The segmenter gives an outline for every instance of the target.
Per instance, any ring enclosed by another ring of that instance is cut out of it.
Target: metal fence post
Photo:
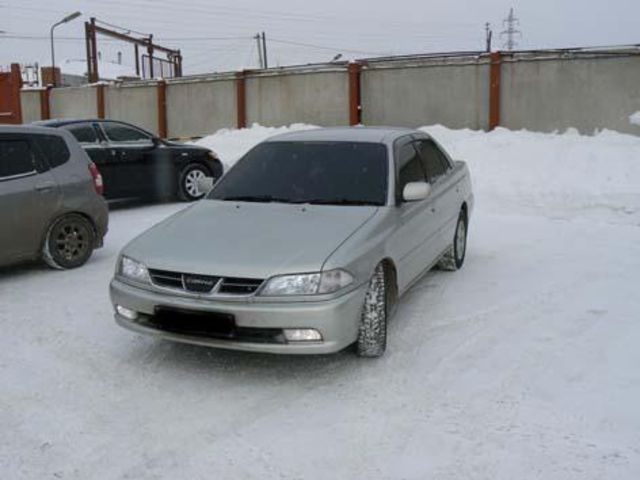
[[[349,124],[353,126],[361,123],[361,89],[360,85],[361,69],[362,65],[356,62],[348,63],[348,85],[349,107]]]
[[[105,118],[105,85],[101,84],[97,84],[95,88],[96,88],[96,106],[97,116],[100,120]]]
[[[500,125],[500,99],[501,61],[502,56],[501,52],[492,52],[489,57],[490,61],[489,98],[489,110],[488,129],[492,130]]]
[[[39,93],[40,99],[40,112],[41,120],[47,120],[51,118],[50,105],[50,95],[51,87],[46,85]]]
[[[162,138],[166,138],[168,133],[167,130],[167,119],[166,96],[166,83],[163,79],[157,82],[157,104],[158,126],[158,135]]]
[[[244,70],[236,73],[236,96],[237,118],[237,129],[246,128],[246,72],[248,71]]]

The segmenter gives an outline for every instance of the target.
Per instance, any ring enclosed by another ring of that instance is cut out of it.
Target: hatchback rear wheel
[[[67,269],[76,268],[84,264],[91,256],[95,243],[95,234],[93,226],[85,217],[77,214],[68,214],[55,221],[48,230],[44,243],[42,256],[44,260],[50,267],[58,269]]]

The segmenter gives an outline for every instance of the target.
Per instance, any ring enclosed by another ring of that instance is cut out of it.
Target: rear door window
[[[445,174],[450,166],[448,161],[442,152],[438,148],[432,140],[418,140],[416,145],[422,159],[423,165],[426,171],[428,180],[432,183]]]
[[[149,135],[141,131],[131,127],[113,122],[106,122],[101,124],[104,131],[108,139],[113,142],[120,143],[141,143],[150,141]]]
[[[70,153],[66,143],[62,137],[55,135],[34,135],[34,140],[50,168],[56,168],[66,163],[70,157]]]
[[[79,143],[84,144],[93,144],[98,142],[97,133],[92,124],[74,124],[63,127],[63,128],[67,129],[76,139]]]
[[[34,155],[30,142],[26,139],[4,139],[0,138],[0,180],[32,173],[36,172]]]

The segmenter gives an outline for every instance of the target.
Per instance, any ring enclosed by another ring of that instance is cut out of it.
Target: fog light
[[[285,329],[284,334],[287,341],[293,342],[316,341],[322,341],[322,336],[318,331],[314,329]]]
[[[118,314],[124,317],[129,320],[136,320],[138,317],[138,313],[135,311],[127,308],[120,305],[116,305],[116,310]]]

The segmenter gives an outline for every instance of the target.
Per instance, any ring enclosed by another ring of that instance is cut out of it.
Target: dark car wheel
[[[184,201],[194,201],[203,197],[206,192],[201,192],[198,186],[198,179],[210,176],[212,175],[208,168],[200,164],[189,164],[181,172],[179,177],[178,192],[180,199]]]
[[[70,214],[62,217],[53,223],[49,229],[44,243],[42,256],[44,260],[50,267],[60,269],[68,269],[80,267],[88,260],[92,253],[95,243],[95,234],[93,226],[85,217],[77,214]]]
[[[377,266],[368,286],[362,311],[357,344],[357,354],[362,357],[378,357],[383,355],[386,349],[387,333],[387,317],[388,313],[387,302],[387,281],[384,267],[382,263]]]

